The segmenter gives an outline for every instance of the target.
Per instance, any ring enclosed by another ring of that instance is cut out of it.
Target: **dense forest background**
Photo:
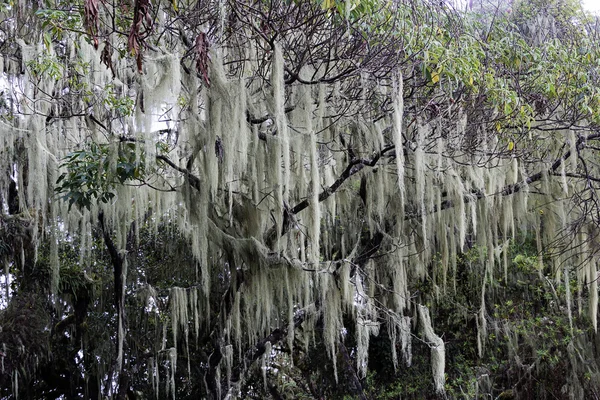
[[[577,0],[491,1],[473,0],[466,4],[421,0],[33,0],[0,1],[0,214],[0,397],[8,399],[194,399],[198,398],[347,399],[447,398],[600,399],[600,338],[597,333],[600,228],[600,20],[584,11]]]

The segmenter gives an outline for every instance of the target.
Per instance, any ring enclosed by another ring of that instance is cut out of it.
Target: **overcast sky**
[[[583,3],[585,8],[591,11],[599,12],[600,10],[600,0],[584,0],[582,1]]]

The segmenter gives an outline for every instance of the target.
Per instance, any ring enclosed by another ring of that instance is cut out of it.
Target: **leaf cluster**
[[[83,149],[72,152],[64,160],[60,167],[67,169],[59,177],[56,183],[55,192],[60,195],[62,199],[68,201],[69,207],[73,205],[89,209],[95,199],[107,203],[115,198],[117,184],[124,184],[131,181],[142,179],[146,173],[146,167],[143,159],[143,153],[137,154],[136,143],[124,142],[115,145],[91,143]]]

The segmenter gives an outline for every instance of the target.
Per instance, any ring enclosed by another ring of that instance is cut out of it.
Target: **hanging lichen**
[[[411,320],[417,320],[430,350],[436,391],[444,393],[444,341],[434,331],[429,309],[416,302],[438,304],[467,290],[475,307],[463,312],[467,327],[477,325],[477,352],[482,361],[489,350],[489,332],[504,330],[516,355],[518,341],[511,326],[494,324],[490,303],[509,291],[514,276],[511,244],[523,233],[536,233],[535,275],[543,283],[550,275],[565,291],[569,328],[574,332],[578,321],[572,317],[570,274],[577,279],[577,302],[580,313],[587,300],[593,328],[597,329],[598,300],[595,225],[590,210],[597,190],[592,190],[595,161],[584,152],[592,147],[582,133],[591,126],[570,122],[560,106],[541,125],[527,104],[560,101],[556,95],[518,93],[499,101],[472,77],[448,76],[444,66],[428,48],[419,48],[405,60],[409,48],[421,40],[418,35],[393,48],[393,57],[368,57],[369,35],[361,36],[360,9],[345,3],[343,24],[337,25],[335,8],[325,7],[299,25],[324,24],[313,32],[289,25],[284,15],[267,13],[253,25],[242,25],[256,15],[248,5],[219,2],[217,12],[197,29],[178,3],[151,5],[137,1],[135,20],[150,30],[134,56],[112,53],[125,45],[114,33],[92,35],[106,43],[90,43],[69,29],[34,39],[7,41],[0,66],[13,93],[8,110],[16,114],[0,123],[1,162],[7,167],[0,177],[2,195],[16,186],[19,205],[10,215],[23,214],[34,249],[28,249],[23,238],[3,259],[8,290],[11,267],[24,275],[44,260],[50,265],[49,293],[60,319],[77,307],[61,290],[60,269],[70,267],[59,246],[77,245],[85,284],[112,280],[121,299],[110,337],[117,337],[116,352],[102,367],[114,363],[116,373],[126,373],[144,363],[155,394],[176,397],[177,358],[186,357],[188,380],[199,367],[210,382],[199,382],[200,392],[220,396],[222,387],[241,387],[251,363],[261,363],[265,388],[279,371],[270,362],[278,355],[280,343],[292,355],[321,338],[337,379],[340,344],[349,330],[355,333],[356,347],[352,349],[359,377],[367,376],[371,342],[382,327],[389,334],[393,367],[412,363]],[[88,202],[62,203],[53,190],[60,173],[77,171],[74,159],[85,159],[84,173],[74,175],[80,193],[93,192]],[[124,263],[120,274],[106,274],[98,252],[104,248],[96,242],[100,214],[105,217],[105,242],[112,241]],[[484,82],[491,87],[501,80],[503,97],[512,83],[489,67]],[[319,43],[338,30],[346,30],[339,43],[324,52]],[[119,14],[118,8],[102,3],[96,18]],[[294,1],[287,5],[301,15],[315,5]],[[254,351],[268,336],[278,339],[260,356]],[[47,244],[48,258],[37,260],[37,242]],[[150,339],[141,344],[126,340],[140,331]],[[532,35],[554,30],[545,19]],[[101,309],[106,300],[94,298],[88,306]],[[98,386],[118,385],[116,374]],[[144,241],[155,243],[157,254],[143,248]],[[383,68],[378,63],[395,58],[401,60]],[[564,251],[558,262],[547,251]],[[163,30],[161,35],[151,35],[154,23]],[[407,22],[399,4],[397,19]],[[96,2],[86,1],[88,16]],[[329,52],[326,60],[311,58]],[[476,269],[478,277],[463,280]],[[26,1],[14,6],[24,12]],[[14,387],[20,372],[13,371]],[[313,46],[305,53],[301,43]]]
[[[444,387],[445,383],[445,345],[443,341],[433,330],[429,313],[429,309],[425,306],[419,304],[418,308],[419,318],[422,328],[424,337],[431,350],[431,363],[435,389],[438,393],[443,395],[445,391]]]
[[[395,91],[393,121],[393,140],[397,158],[396,165],[398,177],[398,183],[400,194],[400,215],[403,215],[403,210],[405,201],[404,166],[404,151],[402,130],[404,106],[403,101],[403,78],[401,73],[397,79],[397,87]]]

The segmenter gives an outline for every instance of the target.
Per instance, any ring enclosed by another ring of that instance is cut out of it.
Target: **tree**
[[[86,398],[309,397],[457,396],[461,393],[537,397],[566,390],[576,397],[598,393],[600,369],[594,360],[598,299],[596,262],[599,222],[597,149],[599,115],[597,28],[574,2],[560,2],[540,19],[525,1],[480,19],[475,13],[460,13],[444,3],[412,0],[392,2],[364,1],[162,1],[55,0],[36,3],[2,2],[3,101],[2,106],[2,247],[6,286],[2,323],[2,396]],[[553,387],[536,386],[535,382],[559,367],[567,371]],[[425,370],[427,386],[411,386]],[[378,386],[387,377],[395,377],[392,385]],[[463,319],[469,333],[460,332]]]

